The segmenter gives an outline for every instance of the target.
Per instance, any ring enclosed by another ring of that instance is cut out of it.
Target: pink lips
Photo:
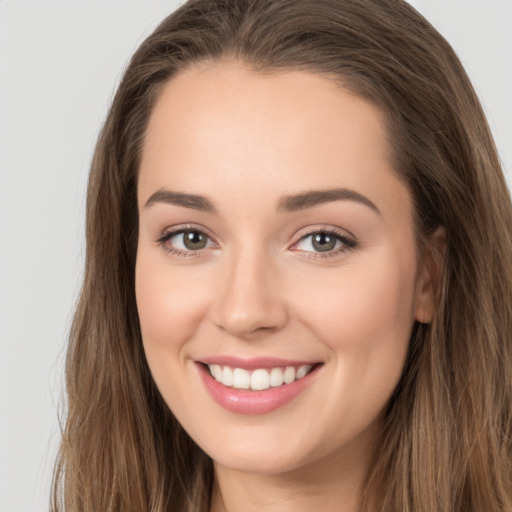
[[[226,356],[224,357],[214,357],[202,359],[196,363],[202,380],[207,390],[215,401],[228,411],[241,414],[254,415],[269,413],[285,405],[304,391],[310,384],[316,376],[319,365],[314,362],[296,361],[273,358],[256,358],[248,359]],[[248,370],[282,367],[309,365],[316,365],[311,372],[304,377],[293,382],[261,391],[255,391],[228,387],[217,381],[210,375],[207,364],[225,365],[234,368],[242,368]]]

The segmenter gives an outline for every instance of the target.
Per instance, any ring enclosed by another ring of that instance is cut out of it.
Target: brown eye
[[[353,238],[337,232],[328,230],[318,230],[302,237],[291,249],[311,254],[311,256],[322,254],[326,256],[331,255],[335,255],[354,248],[358,245]]]
[[[212,239],[204,232],[198,229],[181,229],[171,232],[165,233],[162,237],[158,239],[158,243],[170,253],[173,253],[180,256],[191,255],[195,252],[197,253],[202,250],[212,248],[216,245]]]
[[[325,252],[330,251],[336,248],[337,241],[338,241],[336,237],[331,234],[327,233],[318,233],[313,235],[312,236],[312,245],[315,250],[319,252]]]
[[[198,231],[194,231],[190,230],[191,231],[186,231],[182,232],[183,242],[184,247],[189,250],[198,250],[202,249],[206,247],[208,242],[208,238],[205,234]]]

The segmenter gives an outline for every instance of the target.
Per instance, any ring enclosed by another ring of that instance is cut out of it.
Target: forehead
[[[399,191],[408,201],[408,194],[400,184],[391,166],[388,139],[383,114],[371,103],[344,89],[333,80],[305,71],[290,71],[260,74],[239,63],[201,64],[178,74],[165,85],[151,115],[144,143],[140,172],[139,192],[146,197],[160,187],[209,195],[219,192],[250,196],[260,192],[267,198],[273,195],[295,193],[302,190],[338,187],[350,187],[373,197],[384,196],[395,200]]]
[[[369,102],[352,93],[333,80],[313,73],[292,70],[260,73],[239,62],[223,62],[219,63],[200,63],[179,73],[165,85],[151,115],[145,139],[144,154],[159,143],[168,142],[170,138],[175,141],[197,143],[217,134],[225,136],[225,144],[240,142],[242,137],[257,140],[260,146],[277,145],[285,139],[307,135],[312,145],[324,140],[326,145],[334,139],[338,142],[348,138],[355,140],[361,131],[365,131],[367,140],[375,150],[383,154],[388,153],[387,135],[383,116],[380,111]],[[325,130],[330,130],[332,137],[325,138]],[[244,147],[238,144],[240,150]]]

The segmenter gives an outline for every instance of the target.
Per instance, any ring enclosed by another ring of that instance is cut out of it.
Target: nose
[[[222,284],[216,297],[213,309],[213,318],[218,327],[235,337],[243,339],[252,339],[262,334],[276,331],[282,328],[288,321],[288,313],[283,291],[277,271],[272,265],[269,259],[254,253],[250,255],[246,253],[225,263],[229,270],[219,277]]]

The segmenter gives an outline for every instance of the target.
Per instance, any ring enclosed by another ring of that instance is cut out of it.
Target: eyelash
[[[320,234],[333,237],[338,241],[341,242],[341,247],[323,253],[318,251],[303,251],[304,255],[303,256],[307,258],[318,259],[332,258],[355,249],[358,245],[353,235],[348,233],[345,231],[337,230],[331,227],[322,229],[323,228],[313,227],[307,229],[300,237],[298,241],[293,244],[292,248],[296,246],[301,242],[314,235]]]
[[[333,237],[342,244],[341,247],[323,253],[318,251],[303,251],[304,257],[314,259],[321,259],[339,256],[341,254],[355,249],[358,245],[355,239],[351,234],[348,237],[346,232],[342,232],[332,228],[324,229],[318,228],[311,228],[301,235],[299,239],[291,246],[291,250],[302,242],[313,235],[320,234]],[[209,241],[216,245],[218,245],[209,234],[202,228],[194,226],[182,226],[171,230],[166,231],[157,239],[157,243],[168,253],[178,257],[189,258],[200,256],[205,249],[191,250],[182,250],[166,243],[171,239],[176,236],[187,232],[198,233],[206,236]]]
[[[189,258],[200,256],[204,249],[195,250],[182,250],[166,243],[175,236],[188,232],[201,234],[207,237],[208,240],[214,242],[212,237],[202,228],[190,225],[190,226],[185,225],[171,230],[166,231],[157,239],[157,243],[168,253],[178,257]]]

